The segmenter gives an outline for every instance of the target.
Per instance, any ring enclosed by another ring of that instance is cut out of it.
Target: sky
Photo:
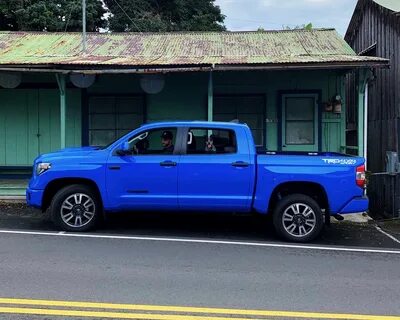
[[[300,25],[307,24],[311,22],[315,28],[335,28],[343,37],[345,33],[355,7],[357,0],[216,0],[216,4],[220,6],[222,13],[226,16],[225,23],[228,30],[232,31],[255,30],[261,27],[267,30],[276,29],[282,29],[285,25],[292,28]]]

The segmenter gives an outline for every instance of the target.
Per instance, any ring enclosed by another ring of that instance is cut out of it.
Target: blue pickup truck
[[[365,195],[365,178],[364,159],[335,153],[283,153],[258,150],[255,146],[250,128],[243,123],[197,122],[170,122],[147,124],[140,127],[105,147],[69,148],[39,156],[34,162],[33,176],[26,192],[26,198],[29,205],[50,212],[54,223],[61,229],[67,231],[86,231],[95,227],[105,213],[140,210],[234,212],[272,214],[274,226],[278,234],[286,240],[301,242],[310,241],[320,234],[324,224],[331,216],[364,211],[368,209],[368,200]]]

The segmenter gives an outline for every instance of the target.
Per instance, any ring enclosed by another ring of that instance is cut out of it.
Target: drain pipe
[[[367,170],[367,152],[368,124],[368,97],[369,81],[367,81],[365,86],[364,101],[364,146],[363,155],[365,159],[365,170]]]

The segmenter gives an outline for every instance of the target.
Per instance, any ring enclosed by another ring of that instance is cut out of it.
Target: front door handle
[[[160,166],[171,167],[176,166],[177,164],[176,162],[170,161],[164,161],[160,163]]]
[[[231,165],[234,167],[248,167],[249,165],[249,163],[241,161],[235,161],[237,162],[233,162]]]

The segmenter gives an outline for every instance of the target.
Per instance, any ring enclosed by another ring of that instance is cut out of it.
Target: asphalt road
[[[184,306],[294,311],[389,315],[400,315],[400,270],[400,253],[348,252],[291,247],[260,247],[253,245],[240,245],[221,243],[199,243],[126,239],[73,237],[26,234],[0,234],[0,297],[5,298],[21,298],[72,301],[85,301],[153,305]],[[22,319],[22,316],[3,315],[5,319]]]
[[[67,315],[75,315],[79,320],[89,317],[120,319],[124,317],[133,319],[181,320],[226,319],[232,317],[243,319],[285,319],[324,318],[326,312],[343,319],[343,314],[361,315],[353,319],[383,320],[385,315],[400,316],[400,245],[377,231],[373,225],[334,224],[326,228],[322,237],[306,247],[287,244],[276,238],[267,219],[241,216],[139,214],[129,217],[125,214],[111,217],[101,229],[84,237],[58,233],[46,217],[38,213],[22,211],[17,215],[3,210],[0,216],[0,319],[70,319]],[[130,304],[126,306],[96,305],[90,307],[87,303],[71,305],[71,301]],[[4,233],[5,230],[19,230],[30,234]],[[381,316],[367,319],[366,314]],[[229,308],[220,312],[214,308]],[[199,310],[192,307],[213,308]],[[18,300],[3,300],[9,298]]]

